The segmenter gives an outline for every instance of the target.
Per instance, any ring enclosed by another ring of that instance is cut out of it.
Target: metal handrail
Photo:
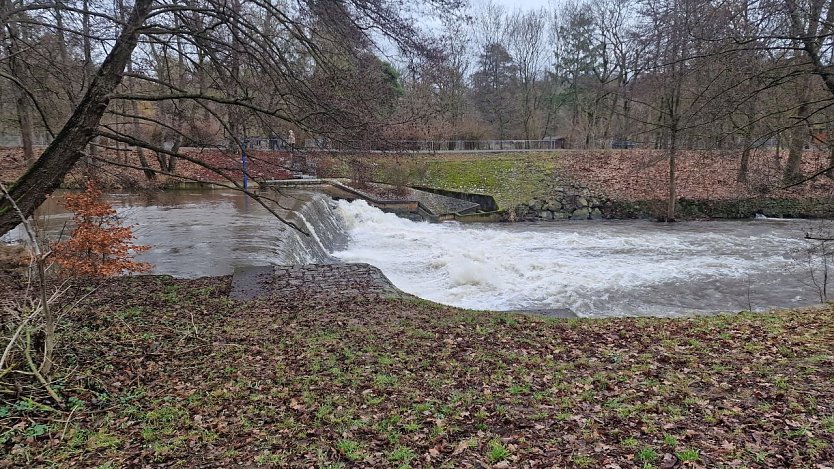
[[[561,138],[534,140],[415,140],[381,141],[371,144],[366,141],[329,141],[325,139],[307,139],[291,146],[284,140],[278,137],[250,137],[245,139],[246,147],[253,149],[287,151],[291,149],[310,151],[398,151],[435,152],[456,151],[493,151],[556,150],[565,148],[565,140]]]

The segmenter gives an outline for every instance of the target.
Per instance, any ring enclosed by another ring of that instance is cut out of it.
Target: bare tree
[[[200,109],[204,118],[223,131],[225,141],[232,141],[239,149],[248,125],[268,129],[277,121],[308,133],[348,141],[373,135],[391,114],[390,105],[381,105],[361,67],[372,55],[379,40],[406,55],[433,56],[436,52],[433,40],[403,15],[397,2],[385,0],[309,0],[290,5],[256,1],[191,0],[184,2],[136,0],[122,18],[118,3],[113,11],[91,10],[90,4],[78,2],[55,4],[25,2],[5,11],[0,19],[7,30],[11,24],[36,24],[48,31],[54,31],[54,8],[62,9],[67,39],[80,38],[85,49],[87,40],[101,41],[103,58],[81,98],[71,108],[54,140],[9,191],[24,214],[31,214],[84,155],[84,148],[95,136],[101,139],[93,144],[105,149],[115,143],[182,159],[210,168],[209,164],[154,142],[142,129],[146,125],[163,128],[182,137],[184,143],[194,141],[194,136],[144,110],[169,102],[181,109]],[[184,86],[180,79],[155,73],[149,63],[139,59],[152,51],[152,47],[169,50],[197,80],[196,86]],[[0,233],[6,233],[18,223],[7,201],[0,203]],[[425,5],[445,14],[454,14],[460,6],[459,0],[426,0]],[[100,154],[95,157],[102,162],[131,165]],[[144,170],[151,170],[147,160],[136,165]],[[378,80],[385,81],[384,67],[380,66]],[[113,36],[100,36],[102,31],[117,31]]]
[[[540,79],[544,54],[546,23],[547,16],[544,9],[525,11],[516,10],[507,20],[507,27],[509,32],[508,51],[513,58],[518,76],[518,81],[521,97],[521,120],[523,124],[524,137],[529,140],[541,138],[541,131],[537,121],[539,110],[541,104]]]

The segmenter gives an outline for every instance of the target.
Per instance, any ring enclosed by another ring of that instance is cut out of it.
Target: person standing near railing
[[[306,164],[304,160],[303,155],[299,154],[295,151],[295,146],[296,140],[294,132],[292,129],[290,129],[287,136],[286,143],[288,144],[291,156],[291,169],[293,172],[304,173]]]

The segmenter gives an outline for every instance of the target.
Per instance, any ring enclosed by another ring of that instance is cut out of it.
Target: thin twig
[[[198,332],[194,319],[193,311],[189,311],[190,313],[191,318],[191,322],[194,332],[194,334],[195,338],[199,338]]]
[[[53,363],[52,358],[55,342],[55,319],[49,308],[45,275],[45,261],[50,252],[43,253],[38,242],[36,234],[29,220],[21,210],[5,185],[0,182],[0,190],[18,215],[26,232],[30,242],[37,265],[41,300],[41,310],[43,311],[46,323],[45,326],[45,341],[43,359],[40,368],[40,372],[49,376]]]
[[[4,369],[4,366],[7,359],[11,352],[12,347],[16,343],[17,339],[24,328],[32,318],[36,316],[40,311],[40,309],[35,309],[35,311],[26,318],[19,326],[9,341],[0,360],[0,370]]]
[[[35,376],[44,387],[50,396],[60,407],[64,407],[64,401],[52,388],[40,372],[32,359],[30,351],[31,339],[30,332],[27,328],[26,333],[26,340],[24,350],[24,355],[29,366]]]
[[[67,419],[62,432],[61,434],[60,441],[63,441],[69,425],[71,421],[73,415],[76,410],[77,410],[78,406],[74,406],[71,410],[71,411]]]

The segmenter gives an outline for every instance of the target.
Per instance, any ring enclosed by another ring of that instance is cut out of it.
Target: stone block
[[[546,210],[553,212],[557,212],[562,210],[562,203],[558,201],[551,201],[543,208]]]
[[[579,208],[573,211],[571,215],[571,219],[586,219],[590,216],[590,212],[587,207],[583,208]]]

